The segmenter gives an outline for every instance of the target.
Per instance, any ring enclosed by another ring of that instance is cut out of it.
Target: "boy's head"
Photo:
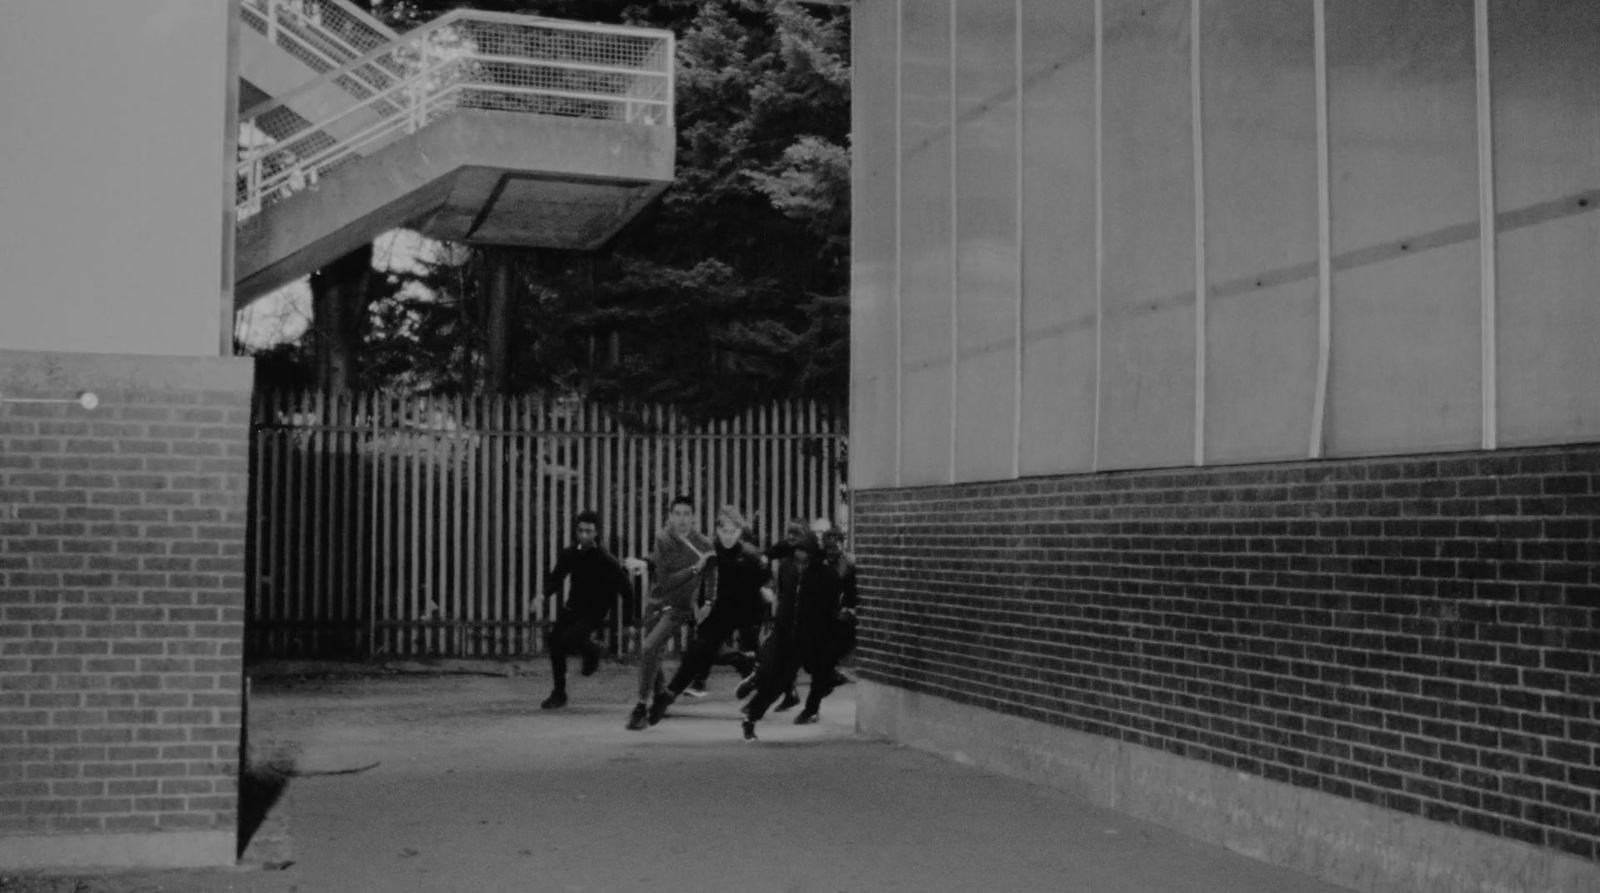
[[[820,543],[815,535],[808,532],[794,545],[794,556],[797,568],[802,571],[819,560],[821,556],[822,548]]]
[[[745,530],[745,520],[742,514],[735,506],[725,505],[718,512],[715,531],[718,540],[724,548],[732,548],[739,543]]]
[[[576,538],[582,546],[592,546],[598,541],[600,524],[598,514],[591,510],[586,510],[579,513],[574,519],[574,530]]]
[[[797,545],[809,532],[808,522],[798,518],[788,522],[785,529],[784,538],[785,542],[791,546]]]
[[[693,499],[685,494],[674,497],[670,505],[668,522],[672,530],[681,535],[687,534],[694,529],[695,521],[695,505]]]
[[[830,557],[843,553],[845,537],[843,531],[836,526],[830,526],[821,536],[821,540],[823,552]]]

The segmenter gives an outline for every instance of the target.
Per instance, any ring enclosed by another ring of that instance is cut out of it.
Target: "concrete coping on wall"
[[[76,401],[82,392],[113,393],[140,392],[249,392],[253,385],[253,360],[246,358],[193,356],[189,357],[25,351],[0,349],[0,398],[60,399]]]

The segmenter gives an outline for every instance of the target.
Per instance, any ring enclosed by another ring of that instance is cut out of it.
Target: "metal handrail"
[[[609,34],[665,41],[670,51],[674,35],[669,31],[629,26],[579,23],[522,14],[456,9],[402,35],[388,45],[376,48],[345,63],[340,69],[330,70],[295,88],[256,105],[245,112],[245,116],[255,116],[293,103],[296,99],[325,85],[347,71],[370,65],[392,52],[395,44],[417,41],[432,34],[452,28],[464,21],[509,25],[535,25],[542,29],[597,34]],[[671,75],[674,55],[669,51],[665,56],[660,73]]]
[[[400,34],[347,0],[244,0],[243,9],[251,14],[263,17],[266,28],[275,28],[281,21],[292,21],[316,33],[318,38],[326,41],[342,51],[342,58],[336,60],[341,64],[398,38]],[[341,29],[335,22],[341,23],[345,26]]]
[[[237,214],[241,220],[317,182],[319,177],[356,156],[365,155],[460,108],[617,120],[648,126],[671,126],[673,113],[672,34],[666,31],[614,26],[591,26],[527,16],[457,10],[276,98],[253,107],[241,118],[241,131],[250,136],[238,166]],[[320,120],[309,121],[293,113],[297,99],[356,71],[381,72],[387,84]]]
[[[241,8],[245,23],[272,43],[295,57],[320,74],[339,69],[349,61],[386,45],[398,37],[397,33],[346,0],[246,0]],[[374,83],[372,75],[353,68],[343,76],[355,80],[353,95],[360,97],[382,89],[382,83]]]

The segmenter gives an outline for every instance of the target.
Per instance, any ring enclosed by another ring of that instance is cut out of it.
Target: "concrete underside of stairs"
[[[608,121],[477,110],[463,110],[328,173],[313,187],[264,208],[237,228],[236,299],[241,306],[342,256],[386,230],[404,225],[436,238],[469,243],[590,250],[600,247],[670,183],[674,168],[675,130]]]

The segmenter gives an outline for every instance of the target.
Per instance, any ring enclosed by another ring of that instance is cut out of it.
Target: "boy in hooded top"
[[[592,675],[600,662],[601,649],[592,639],[593,632],[603,628],[614,604],[632,591],[631,580],[621,563],[599,544],[599,517],[594,511],[583,511],[574,518],[575,543],[563,549],[546,580],[543,597],[550,599],[559,593],[562,581],[570,576],[572,581],[569,595],[558,619],[553,622],[548,633],[547,642],[552,663],[553,692],[540,706],[544,709],[554,709],[566,706],[567,655],[574,650],[582,654],[582,675]]]
[[[844,602],[844,581],[836,568],[824,561],[823,548],[815,534],[808,532],[789,559],[796,580],[791,592],[787,586],[780,592],[773,630],[764,647],[755,696],[750,700],[742,726],[746,741],[756,741],[755,727],[772,704],[793,686],[799,671],[804,667],[811,676],[811,688],[805,711],[795,718],[796,725],[817,722],[817,710],[822,699],[833,689],[830,635]]]
[[[775,593],[774,607],[781,605],[786,601],[793,604],[800,574],[795,556],[796,549],[806,538],[809,531],[808,522],[801,517],[790,521],[785,527],[784,537],[767,548],[762,555],[767,559],[770,570],[769,591]],[[769,635],[758,650],[758,665],[772,665],[776,659],[775,650],[781,642]],[[744,700],[757,690],[761,676],[759,669],[744,679],[736,689],[736,698]],[[770,708],[775,712],[784,712],[801,702],[792,683],[775,707]],[[749,710],[747,705],[741,712]]]
[[[695,528],[695,508],[692,498],[680,495],[672,501],[667,524],[657,535],[651,560],[656,576],[644,613],[643,627],[645,631],[640,646],[638,700],[627,723],[629,730],[641,730],[649,726],[650,702],[653,694],[665,691],[666,686],[660,670],[660,653],[668,640],[683,626],[694,619],[696,599],[700,591],[703,573],[714,554],[711,542]]]
[[[767,578],[765,560],[757,549],[744,539],[745,523],[742,514],[732,505],[719,510],[714,547],[715,575],[706,577],[707,587],[706,612],[699,624],[696,635],[666,691],[657,693],[647,718],[651,724],[659,722],[672,702],[686,690],[693,680],[709,669],[718,658],[724,643],[738,630],[760,621],[766,602],[762,591]],[[736,664],[742,676],[753,672],[754,660],[739,653]]]
[[[848,681],[838,671],[839,662],[854,648],[856,636],[855,610],[858,599],[857,575],[854,557],[844,549],[844,532],[830,524],[821,532],[820,567],[825,572],[809,591],[801,606],[802,614],[803,667],[811,678],[806,705],[794,721],[798,724],[817,722],[821,701],[839,685]]]

